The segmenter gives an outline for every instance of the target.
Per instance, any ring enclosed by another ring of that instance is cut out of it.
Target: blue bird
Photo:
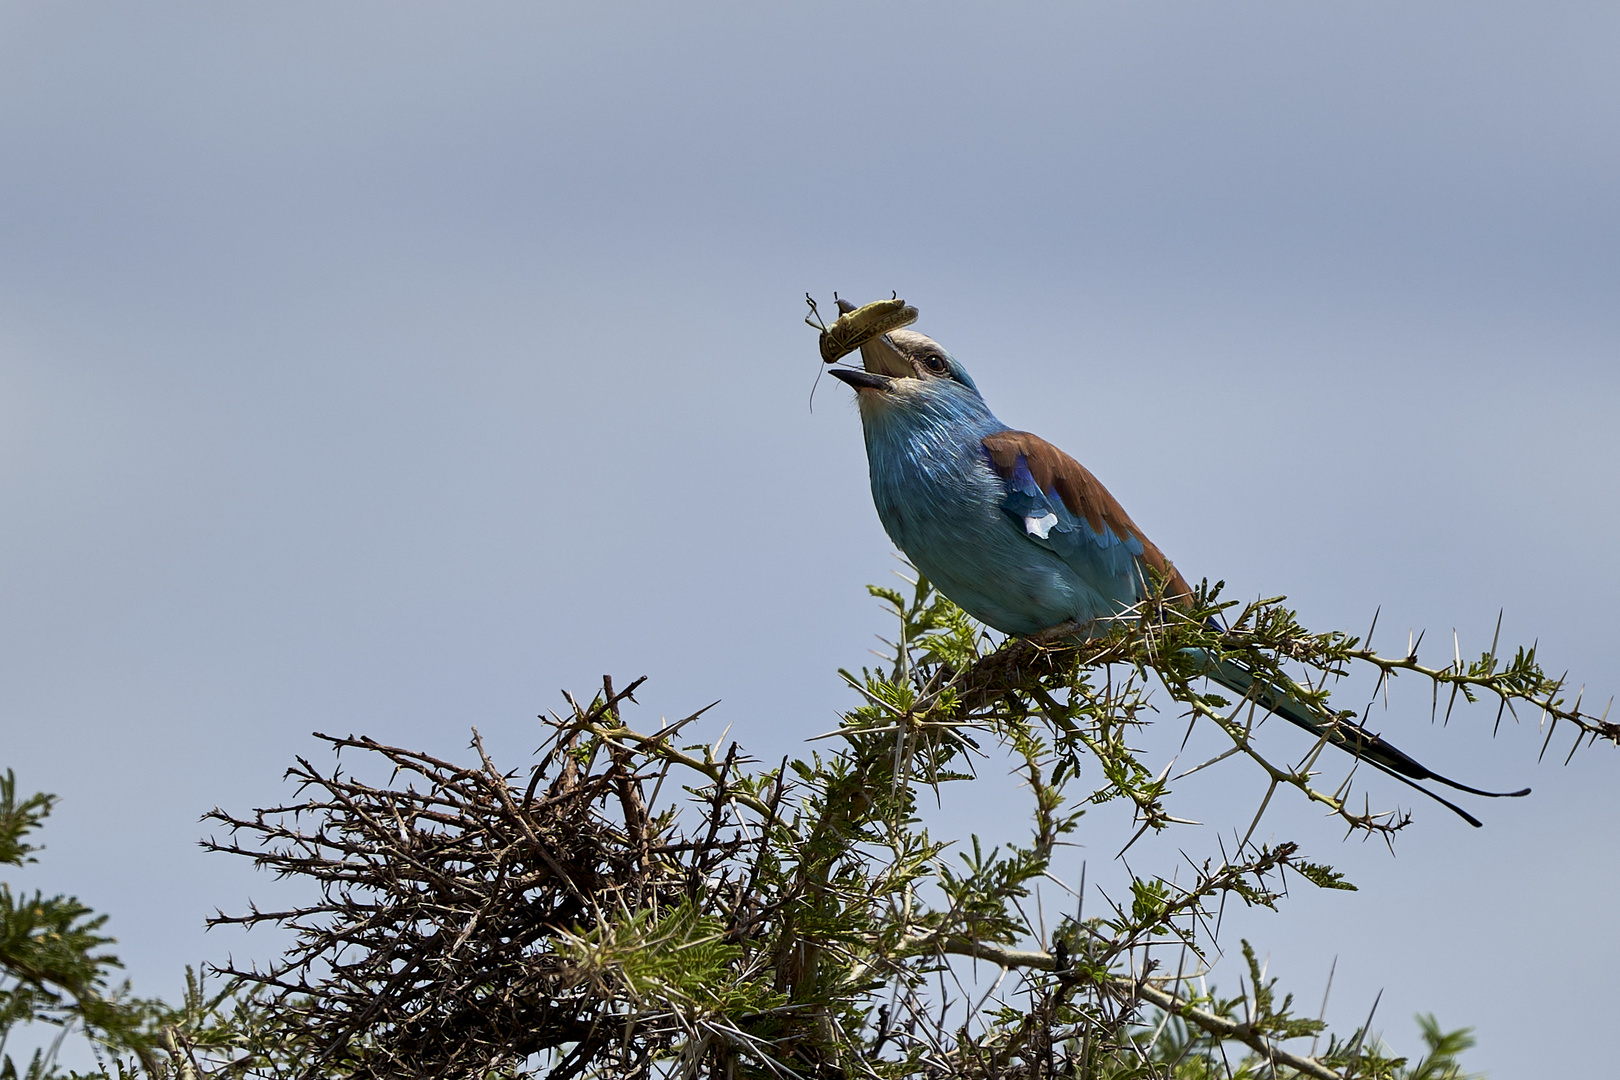
[[[1120,614],[1149,595],[1149,571],[1164,581],[1167,596],[1189,596],[1189,584],[1100,482],[1076,460],[1037,435],[1009,428],[994,416],[964,366],[930,338],[911,330],[894,329],[860,343],[863,369],[833,368],[830,373],[856,390],[868,457],[873,501],[888,536],[941,592],[975,618],[1007,634],[1029,635],[1069,622],[1086,623]],[[1342,721],[1325,733],[1331,742],[1446,805],[1476,827],[1481,823],[1461,808],[1414,783],[1426,779],[1480,796],[1525,795],[1482,791],[1438,775],[1360,725]],[[1288,695],[1256,694],[1262,705],[1321,738],[1325,726]],[[1241,694],[1253,689],[1253,676],[1237,664],[1205,656],[1208,677]],[[854,306],[840,300],[840,309],[848,314]]]

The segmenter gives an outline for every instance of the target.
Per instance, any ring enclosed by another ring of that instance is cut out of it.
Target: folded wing
[[[1123,605],[1134,604],[1148,594],[1149,570],[1166,580],[1169,595],[1188,595],[1192,589],[1163,554],[1130,519],[1120,504],[1087,469],[1057,447],[1031,433],[1007,430],[981,440],[992,466],[1008,488],[1003,508],[1030,541],[1050,549],[1104,597]]]

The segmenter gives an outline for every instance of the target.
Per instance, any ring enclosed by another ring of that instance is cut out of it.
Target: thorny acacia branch
[[[235,1074],[322,1076],[742,1076],[975,1078],[1171,1076],[1236,1044],[1280,1074],[1332,1078],[1405,1076],[1363,1028],[1312,1057],[1286,1050],[1288,1040],[1320,1035],[1322,1024],[1292,1017],[1250,957],[1250,996],[1226,1001],[1193,991],[1214,942],[1211,919],[1227,899],[1274,908],[1286,894],[1285,872],[1326,888],[1353,888],[1289,842],[1237,845],[1197,864],[1188,882],[1141,872],[1103,916],[1064,918],[1050,931],[1024,913],[1025,902],[1090,805],[1126,798],[1142,832],[1187,826],[1170,811],[1174,782],[1129,746],[1129,735],[1155,719],[1154,688],[1231,739],[1230,755],[1259,763],[1271,792],[1293,788],[1358,829],[1388,837],[1410,819],[1350,808],[1348,790],[1320,791],[1308,766],[1273,766],[1255,745],[1256,708],[1207,693],[1189,653],[1238,657],[1265,683],[1289,687],[1328,723],[1356,715],[1330,706],[1326,680],[1357,662],[1410,673],[1463,694],[1531,704],[1595,737],[1616,739],[1615,727],[1567,705],[1530,654],[1437,670],[1377,656],[1346,635],[1309,635],[1276,603],[1252,603],[1221,627],[1213,590],[1188,611],[1156,602],[1102,636],[1076,637],[1074,629],[996,646],[922,580],[910,595],[873,590],[894,607],[901,629],[884,669],[843,673],[862,701],[842,718],[833,750],[761,769],[737,749],[681,742],[701,712],[643,735],[622,717],[640,680],[546,718],[539,763],[524,774],[501,771],[474,732],[472,768],[363,738],[320,736],[336,753],[359,753],[387,774],[376,781],[302,760],[289,772],[300,800],[241,816],[214,811],[229,838],[206,844],[315,886],[319,898],[293,910],[218,917],[220,923],[283,925],[295,942],[275,964],[228,971],[261,987],[258,1050],[231,1059]],[[1029,790],[1030,841],[993,851],[934,839],[918,818],[918,795],[965,782],[995,753],[1005,755]],[[950,958],[993,961],[1013,983],[967,992]],[[1174,976],[1147,958],[1156,946],[1184,957]]]

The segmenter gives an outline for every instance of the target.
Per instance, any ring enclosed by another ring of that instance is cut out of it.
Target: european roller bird
[[[833,368],[830,373],[856,390],[877,514],[890,539],[939,590],[976,619],[1010,635],[1030,635],[1067,623],[1085,624],[1122,614],[1148,596],[1152,577],[1163,579],[1167,597],[1190,595],[1190,585],[1102,484],[1075,459],[1038,435],[1010,428],[994,415],[963,365],[935,341],[914,331],[894,327],[913,321],[917,312],[895,299],[857,310],[845,300],[838,303],[845,316],[823,334],[823,357],[830,362],[859,342],[863,369]],[[1481,796],[1524,795],[1481,791],[1440,776],[1361,726],[1341,721],[1325,733],[1329,741],[1446,805],[1477,827],[1481,823],[1464,810],[1414,783],[1426,779]],[[1321,738],[1323,722],[1285,695],[1257,695],[1262,705]],[[1239,665],[1206,657],[1206,676],[1243,695],[1253,688],[1253,678]]]

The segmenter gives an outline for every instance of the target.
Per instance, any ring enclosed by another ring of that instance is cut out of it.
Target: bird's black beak
[[[863,368],[869,373],[896,378],[914,377],[915,373],[910,362],[898,349],[888,334],[882,334],[864,341],[860,346]]]
[[[830,374],[858,390],[866,389],[887,393],[891,388],[894,381],[890,376],[862,370],[836,367],[830,369]]]

